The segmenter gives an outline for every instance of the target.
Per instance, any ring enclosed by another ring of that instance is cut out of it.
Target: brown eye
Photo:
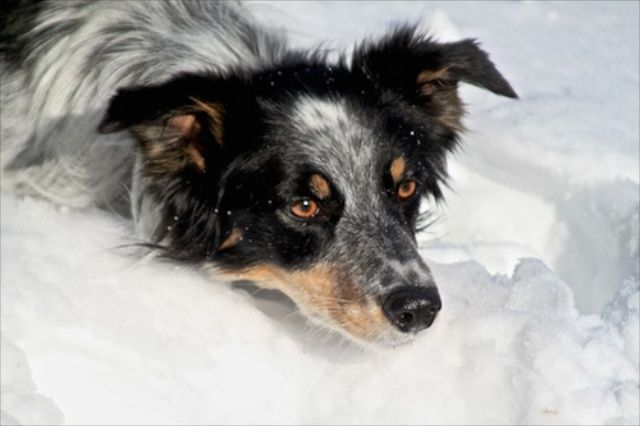
[[[416,188],[416,184],[415,180],[406,180],[401,182],[397,189],[397,195],[401,200],[405,200],[411,197],[415,192]]]
[[[306,219],[314,217],[318,214],[320,210],[318,205],[315,201],[308,199],[303,199],[305,200],[300,200],[291,205],[291,212],[296,216],[301,218]]]

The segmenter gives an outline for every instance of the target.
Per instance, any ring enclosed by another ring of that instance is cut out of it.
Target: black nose
[[[442,306],[438,291],[435,287],[405,287],[399,289],[388,295],[383,304],[384,313],[394,326],[403,332],[417,332],[431,326]]]

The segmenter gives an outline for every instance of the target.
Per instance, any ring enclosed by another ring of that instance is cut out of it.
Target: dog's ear
[[[423,106],[428,114],[455,131],[461,129],[460,119],[463,113],[462,104],[457,95],[457,82],[462,81],[486,89],[496,94],[517,99],[516,93],[490,60],[486,52],[480,49],[477,42],[471,39],[450,43],[438,43],[426,36],[417,34],[415,27],[398,29],[375,44],[361,46],[354,51],[353,66],[354,71],[360,71],[379,88],[401,92],[410,102]]]
[[[228,79],[224,80],[192,75],[184,75],[161,85],[120,89],[112,99],[99,128],[100,133],[110,133],[129,129],[140,142],[146,159],[145,172],[150,175],[161,176],[171,175],[187,170],[205,173],[218,158],[229,137],[229,128],[238,115],[246,120],[255,110],[255,97],[248,93],[249,89],[239,80]]]

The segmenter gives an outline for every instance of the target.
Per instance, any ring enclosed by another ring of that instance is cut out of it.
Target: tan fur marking
[[[242,238],[242,233],[240,229],[238,228],[233,228],[226,239],[221,243],[217,251],[221,251],[227,249],[236,245]]]
[[[203,156],[199,149],[193,144],[189,144],[186,149],[186,152],[196,166],[200,171],[204,171],[206,166],[205,161]]]
[[[201,137],[202,125],[198,118],[198,114],[204,113],[208,117],[209,129],[219,143],[223,142],[224,130],[223,122],[224,116],[224,106],[219,103],[208,103],[192,98],[194,105],[183,110],[166,121],[166,125],[142,126],[137,126],[133,129],[140,140],[147,155],[147,162],[145,166],[145,173],[150,176],[160,176],[179,172],[191,163],[201,171],[205,171],[206,166],[203,151],[207,148],[203,146]]]
[[[424,84],[436,80],[448,79],[448,67],[444,68],[439,70],[425,70],[420,72],[416,80],[418,84]]]
[[[424,97],[430,96],[437,92],[440,88],[446,86],[445,82],[448,78],[448,68],[437,70],[426,70],[421,72],[418,76],[416,80],[417,83],[420,87],[420,95]]]
[[[220,103],[207,103],[195,98],[191,98],[197,107],[195,111],[201,111],[207,114],[211,119],[211,124],[210,129],[219,144],[223,144],[224,128],[224,117],[225,111],[224,106]]]
[[[180,134],[185,136],[190,135],[194,132],[196,126],[199,127],[194,116],[190,114],[185,115],[180,115],[172,117],[168,121],[168,127],[171,129],[176,131]]]
[[[169,131],[177,133],[187,144],[184,150],[188,157],[196,166],[201,171],[205,171],[205,161],[198,143],[198,139],[201,127],[196,118],[193,114],[185,114],[172,117],[169,119],[167,124]],[[178,155],[173,158],[174,169],[178,170],[185,166],[184,161],[181,162],[177,161]],[[165,155],[166,160],[171,156]],[[165,154],[169,152],[165,147]],[[167,166],[166,161],[164,165]]]
[[[134,127],[133,131],[135,132],[141,142],[146,155],[145,174],[152,176],[156,175],[161,176],[182,170],[188,163],[188,156],[185,151],[185,145],[182,138],[191,131],[189,126],[193,127],[197,125],[197,122],[190,120],[188,115],[171,118],[168,122],[166,127],[155,126],[151,127],[143,126]],[[187,141],[191,139],[187,135]]]
[[[419,73],[417,77],[416,82],[419,87],[420,95],[425,99],[425,107],[430,114],[445,126],[453,130],[461,132],[465,130],[461,122],[461,118],[464,113],[463,105],[457,94],[457,82],[451,78],[448,72],[448,67],[438,70],[425,70]]]
[[[262,287],[281,290],[295,301],[303,311],[318,315],[334,325],[338,325],[353,335],[366,340],[373,340],[390,326],[379,304],[365,296],[359,288],[345,276],[342,272],[328,264],[318,264],[307,270],[289,272],[273,265],[263,264],[237,271],[220,271],[236,279],[240,278],[253,281]]]
[[[395,184],[400,182],[402,178],[405,171],[406,165],[405,161],[403,157],[398,157],[392,161],[390,168],[390,173]]]
[[[317,174],[311,176],[309,183],[311,189],[318,198],[323,199],[328,198],[331,194],[330,186],[326,179],[321,176]]]

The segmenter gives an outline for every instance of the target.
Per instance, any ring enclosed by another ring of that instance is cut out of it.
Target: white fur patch
[[[323,99],[306,96],[300,99],[296,104],[295,108],[297,116],[295,117],[305,129],[318,130],[346,126],[350,119],[343,100],[339,99]]]

